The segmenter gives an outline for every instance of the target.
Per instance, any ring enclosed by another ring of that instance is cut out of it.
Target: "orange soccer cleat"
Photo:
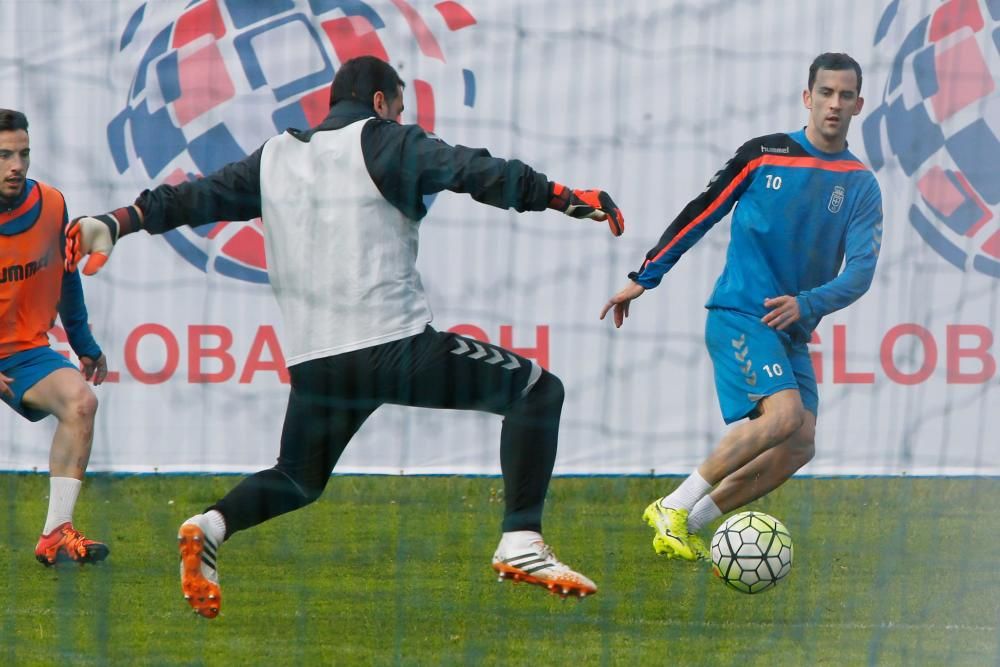
[[[507,579],[516,582],[520,581],[541,586],[547,589],[552,593],[563,597],[572,596],[581,598],[597,593],[597,587],[589,578],[573,570],[558,560],[549,546],[539,539],[522,548],[511,548],[501,542],[493,558],[492,567],[498,574],[499,582]]]
[[[35,556],[38,561],[47,567],[52,566],[60,562],[95,563],[102,561],[109,555],[109,549],[105,544],[88,539],[84,535],[74,528],[71,522],[65,522],[46,535],[41,535],[35,549]]]
[[[218,545],[206,535],[206,531],[202,524],[203,515],[198,515],[182,523],[178,533],[181,584],[184,597],[196,613],[206,618],[215,618],[219,613],[221,606],[221,591],[216,563]]]

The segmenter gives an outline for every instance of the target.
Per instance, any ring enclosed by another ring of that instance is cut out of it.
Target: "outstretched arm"
[[[714,175],[705,191],[689,203],[664,231],[656,246],[647,252],[645,260],[639,270],[628,274],[630,282],[604,305],[599,318],[603,320],[608,312],[613,309],[615,328],[620,328],[630,313],[630,304],[646,290],[658,286],[663,276],[676,263],[680,256],[731,210],[737,200],[749,185],[753,152],[752,142],[743,145],[723,168]]]
[[[141,229],[153,234],[159,234],[181,226],[194,227],[223,220],[248,220],[261,216],[260,169],[262,147],[247,158],[227,165],[205,178],[176,185],[165,184],[141,193],[134,204],[101,215],[76,218],[69,225],[66,232],[66,269],[72,271],[84,256],[91,255],[82,271],[88,275],[95,273],[103,266],[120,237]]]
[[[624,220],[620,210],[608,194],[600,190],[573,190],[550,180],[544,175],[517,159],[508,160],[492,156],[487,149],[448,144],[415,125],[400,125],[392,121],[374,119],[365,126],[362,136],[362,145],[367,169],[382,195],[408,217],[420,221],[427,213],[423,197],[446,190],[468,194],[476,201],[501,208],[522,211],[540,211],[550,207],[573,217],[607,220],[613,234],[620,235],[624,229]]]
[[[663,277],[689,248],[693,246],[708,230],[727,215],[751,183],[755,156],[759,155],[759,147],[752,141],[743,145],[721,170],[714,175],[703,192],[687,204],[666,229],[655,246],[649,250],[639,270],[629,274],[629,278],[648,289],[658,286]]]
[[[248,220],[261,216],[261,201],[260,168],[263,146],[242,160],[228,164],[205,178],[174,185],[163,185],[141,193],[134,204],[142,211],[143,220],[142,228],[152,234],[159,234],[181,226],[195,227],[224,220],[229,221]]]

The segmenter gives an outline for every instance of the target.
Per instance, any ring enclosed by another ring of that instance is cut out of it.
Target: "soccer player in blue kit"
[[[734,207],[726,264],[707,303],[706,342],[714,367],[716,388],[725,423],[741,422],[725,434],[715,449],[672,493],[649,504],[642,517],[655,531],[653,546],[657,553],[694,561],[710,556],[698,532],[714,519],[768,494],[813,458],[818,406],[817,384],[807,347],[819,319],[856,301],[870,286],[882,242],[882,210],[880,190],[874,175],[848,150],[846,138],[851,121],[862,109],[860,65],[845,53],[823,53],[812,62],[803,101],[809,112],[807,127],[796,132],[768,135],[748,140],[710,182],[706,190],[687,205],[671,223],[625,287],[605,304],[600,319],[613,309],[615,326],[621,327],[633,300],[655,286],[689,248]]]

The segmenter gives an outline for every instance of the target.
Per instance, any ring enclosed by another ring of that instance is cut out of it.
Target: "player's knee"
[[[306,486],[301,488],[303,502],[302,505],[307,505],[312,503],[319,499],[323,492],[325,487],[315,486]]]
[[[815,442],[813,438],[798,436],[790,440],[789,454],[797,468],[800,468],[808,463],[814,458],[815,452]]]
[[[82,417],[92,421],[95,419],[99,404],[99,400],[95,394],[88,389],[85,395],[81,400],[79,410]]]
[[[810,462],[814,457],[815,453],[815,426],[808,423],[808,420],[790,441],[791,447],[791,452],[799,468]]]
[[[68,398],[67,402],[68,406],[66,413],[67,417],[74,422],[86,425],[93,424],[96,414],[98,406],[98,398],[86,385],[82,385],[79,389],[75,389]]]
[[[297,506],[302,507],[316,501],[321,496],[325,489],[326,483],[329,479],[329,475],[318,475],[315,470],[290,468],[286,466],[278,465],[274,469],[283,476],[283,482],[287,481],[291,486],[297,499]]]
[[[510,416],[527,411],[534,413],[541,411],[551,411],[560,412],[565,398],[565,391],[562,381],[555,375],[547,371],[543,370],[537,381],[514,401],[503,414]]]
[[[556,375],[544,370],[538,380],[527,395],[529,400],[553,404],[562,405],[565,398],[565,390],[562,382]]]
[[[565,391],[561,380],[555,375],[543,370],[537,381],[530,388],[526,388],[521,394],[501,412],[505,419],[504,424],[528,421],[537,424],[544,422],[557,424],[560,416],[565,395]]]
[[[292,479],[299,498],[299,506],[301,507],[312,503],[320,498],[325,489],[325,480],[321,480],[308,477],[301,477],[297,479]]]
[[[805,418],[804,410],[800,407],[790,407],[785,409],[774,410],[764,416],[769,417],[768,422],[768,428],[770,440],[775,443],[786,441],[792,438],[797,434],[804,424]]]

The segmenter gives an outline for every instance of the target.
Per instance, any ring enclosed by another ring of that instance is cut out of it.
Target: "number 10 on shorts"
[[[778,377],[783,376],[783,370],[780,364],[774,363],[776,364],[767,364],[763,365],[763,369],[767,374],[769,378]]]

